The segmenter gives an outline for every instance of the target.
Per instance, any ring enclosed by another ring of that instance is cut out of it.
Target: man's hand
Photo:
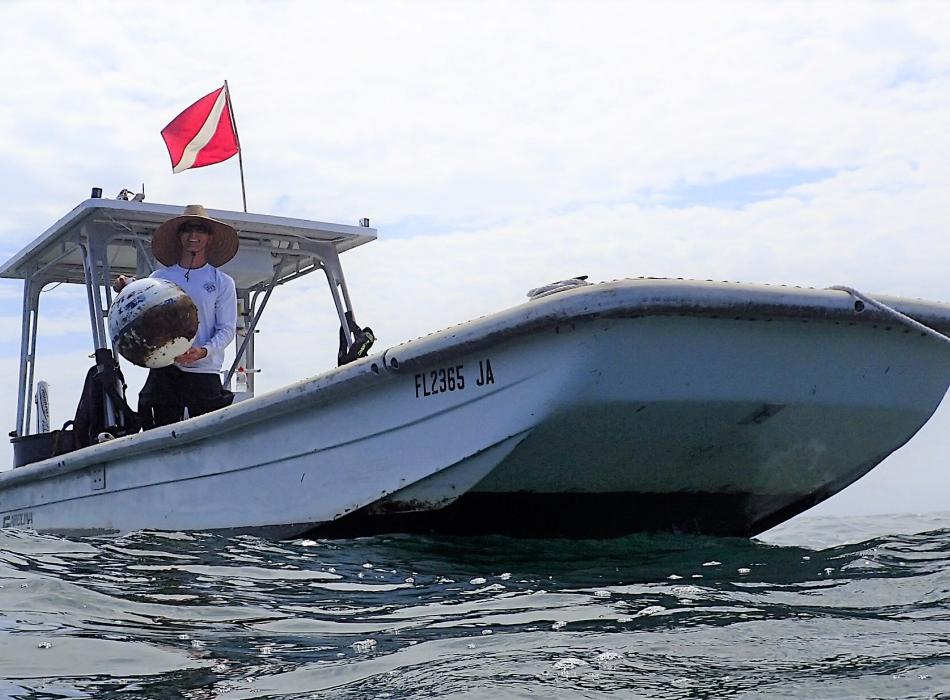
[[[208,356],[208,352],[207,348],[201,347],[193,347],[184,353],[174,358],[176,363],[188,365],[191,364]]]
[[[121,292],[124,287],[129,283],[136,280],[136,277],[132,276],[119,275],[116,279],[113,285],[114,292]]]

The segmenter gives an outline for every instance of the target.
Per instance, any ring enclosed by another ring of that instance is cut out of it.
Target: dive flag
[[[169,153],[174,173],[218,163],[228,159],[241,151],[232,115],[227,84],[203,97],[180,113],[161,132]]]

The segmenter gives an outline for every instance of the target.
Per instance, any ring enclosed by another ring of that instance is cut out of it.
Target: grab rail
[[[910,327],[943,343],[950,344],[950,337],[947,336],[899,311],[850,287],[844,286],[831,286],[828,290],[842,291],[849,294],[861,303],[872,306],[901,323]],[[859,308],[855,303],[855,311],[859,313],[864,308]]]

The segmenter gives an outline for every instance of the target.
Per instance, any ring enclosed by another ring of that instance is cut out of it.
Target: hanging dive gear
[[[353,336],[353,343],[348,347],[346,330],[341,326],[339,333],[340,341],[338,355],[338,367],[366,356],[377,338],[370,327],[360,328],[354,320],[352,311],[346,311],[344,315],[349,331]]]
[[[120,368],[110,349],[97,349],[95,353],[96,365],[87,372],[82,394],[73,423],[73,448],[76,449],[100,442],[99,437],[102,433],[107,433],[113,437],[120,437],[138,432],[142,426],[138,416],[127,403],[125,396],[126,384]],[[106,416],[106,395],[110,399],[114,414],[114,424],[109,425]]]

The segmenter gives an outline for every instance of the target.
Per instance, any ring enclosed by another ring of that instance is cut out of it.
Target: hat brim
[[[180,227],[185,223],[191,221],[199,222],[208,227],[212,235],[205,252],[207,262],[215,267],[220,267],[233,258],[239,248],[239,240],[236,230],[230,225],[209,217],[189,214],[175,217],[161,224],[153,234],[151,244],[153,257],[164,266],[171,266],[180,262],[182,248],[178,233]]]

